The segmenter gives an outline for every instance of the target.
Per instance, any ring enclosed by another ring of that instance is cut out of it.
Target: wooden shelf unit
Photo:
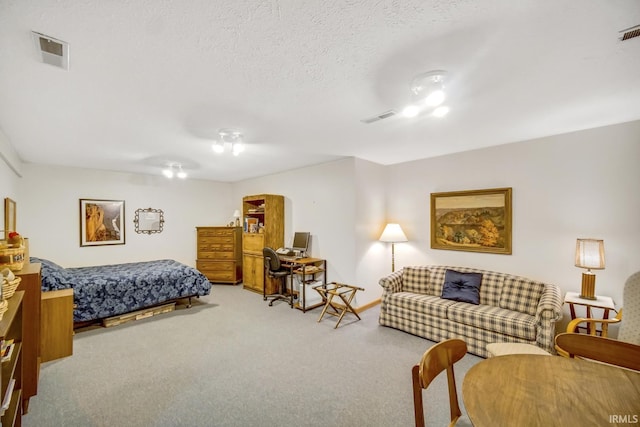
[[[268,295],[276,292],[280,283],[276,280],[268,278],[265,285],[264,280],[264,263],[262,249],[266,247],[277,248],[284,246],[284,197],[280,195],[263,194],[259,195],[247,196],[243,198],[243,225],[247,218],[253,219],[262,225],[259,232],[252,233],[243,229],[242,245],[243,249],[243,282],[244,288],[262,294],[264,289]]]
[[[41,311],[41,263],[28,263],[20,270],[13,273],[22,278],[21,282],[17,289],[19,291],[24,291],[23,310],[25,321],[23,327],[23,377],[22,400],[22,411],[25,415],[28,411],[29,399],[33,396],[37,394],[41,357],[40,343]]]
[[[1,419],[2,427],[21,426],[22,410],[23,366],[23,354],[24,350],[23,341],[23,298],[25,294],[23,291],[16,291],[12,297],[8,299],[8,309],[3,315],[0,321],[0,340],[14,339],[14,347],[10,359],[1,363],[0,378],[0,405],[8,392],[8,386],[12,378],[16,381],[12,391],[8,408],[2,414]]]
[[[204,274],[212,283],[225,283],[236,284],[242,281],[243,277],[242,238],[242,227],[196,227],[197,233],[197,253],[196,268]]]

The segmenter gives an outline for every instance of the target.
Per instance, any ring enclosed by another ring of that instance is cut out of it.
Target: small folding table
[[[322,312],[318,320],[319,323],[326,313],[327,314],[339,317],[334,329],[337,328],[344,316],[348,312],[353,313],[360,321],[361,319],[351,305],[351,303],[355,295],[358,290],[364,291],[366,289],[356,286],[332,282],[330,283],[320,285],[313,288],[320,294],[325,304]],[[341,302],[334,302],[333,299],[336,296],[340,298]]]

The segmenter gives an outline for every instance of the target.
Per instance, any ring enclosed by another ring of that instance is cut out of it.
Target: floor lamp
[[[405,235],[399,224],[395,223],[388,223],[383,231],[382,235],[380,236],[379,241],[391,243],[392,251],[392,272],[396,271],[395,270],[395,261],[394,244],[401,242],[407,242],[408,240]]]

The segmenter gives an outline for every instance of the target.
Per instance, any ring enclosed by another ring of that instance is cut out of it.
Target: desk
[[[580,426],[629,425],[629,416],[634,424],[640,419],[640,373],[594,362],[555,356],[519,354],[494,357],[480,362],[470,369],[463,380],[463,396],[466,412],[475,427],[524,426]]]
[[[592,308],[603,309],[603,319],[608,319],[609,317],[610,310],[616,311],[613,299],[606,296],[596,296],[596,300],[592,300],[581,298],[577,292],[567,292],[563,302],[569,304],[570,312],[572,320],[577,318],[574,305],[586,306],[586,318],[592,318]],[[608,325],[603,323],[601,333],[604,332],[603,336],[607,336],[607,329]],[[587,333],[590,333],[590,325],[587,323]]]
[[[291,285],[291,291],[294,292],[294,276],[299,275],[302,284],[303,282],[302,290],[298,296],[298,301],[294,306],[294,307],[303,311],[303,313],[314,308],[324,305],[324,302],[323,302],[306,307],[306,288],[305,284],[307,275],[311,275],[313,280],[308,282],[315,281],[316,274],[323,273],[323,284],[326,284],[326,260],[317,258],[309,257],[299,258],[279,255],[279,258],[283,266],[290,268],[291,272],[291,277],[290,281]]]

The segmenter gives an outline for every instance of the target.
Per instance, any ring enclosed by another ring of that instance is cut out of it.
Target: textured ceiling
[[[389,164],[640,119],[640,37],[621,43],[619,31],[640,24],[640,0],[466,0],[323,0],[143,1],[58,0],[0,1],[0,126],[24,161],[29,162],[156,174],[166,162],[181,162],[193,178],[234,181],[351,156]],[[424,115],[411,119],[396,116],[370,124],[359,121],[409,102],[409,85],[414,75],[436,69],[449,71],[447,104],[452,110],[443,120]],[[39,62],[30,32],[34,30],[70,43],[69,72]],[[239,156],[217,155],[210,150],[218,128],[236,127],[244,132],[247,150]]]

